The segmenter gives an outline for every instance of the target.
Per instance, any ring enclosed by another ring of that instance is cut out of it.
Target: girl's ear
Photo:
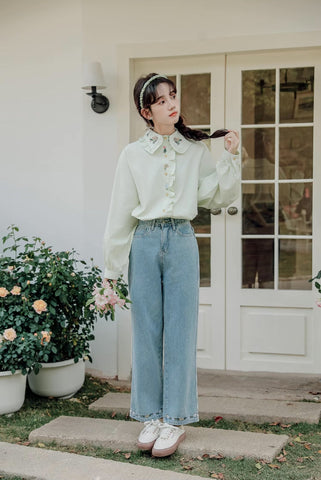
[[[150,109],[146,108],[142,108],[144,109],[141,109],[141,115],[147,120],[151,120],[152,116]]]

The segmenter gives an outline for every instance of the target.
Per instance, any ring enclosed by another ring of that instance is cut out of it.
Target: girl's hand
[[[239,141],[239,135],[238,131],[234,130],[229,130],[229,132],[225,135],[224,139],[224,143],[225,149],[229,151],[230,153],[234,154],[238,151]]]

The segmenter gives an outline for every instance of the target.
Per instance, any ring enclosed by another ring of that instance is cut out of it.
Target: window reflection
[[[211,259],[210,250],[210,245],[211,241],[210,237],[206,238],[201,237],[197,237],[197,240],[199,249],[200,271],[200,287],[211,287],[211,268],[210,257]]]
[[[279,197],[280,201],[279,218],[279,233],[287,235],[312,235],[312,183],[283,183],[279,185]]]
[[[197,74],[181,75],[181,110],[185,120],[185,123],[189,125],[210,125],[210,80],[211,76],[209,72],[202,74]]]
[[[280,178],[295,179],[312,178],[313,174],[313,127],[291,127],[289,128],[280,128],[279,161],[279,174]]]
[[[302,68],[294,68],[280,69],[280,122],[283,123],[306,122],[313,122],[314,90],[314,67],[304,67]]]
[[[170,79],[175,85],[176,87],[177,85],[176,75],[167,75],[168,79]]]
[[[269,289],[274,288],[274,239],[243,239],[242,242],[243,257],[242,274],[242,288],[267,288]]]
[[[301,239],[283,239],[279,241],[279,289],[310,290],[312,287],[310,282],[312,267],[312,240],[308,239],[307,240]]]
[[[260,180],[275,179],[275,132],[274,128],[250,128],[246,129],[242,129],[242,180]]]
[[[243,190],[242,199],[243,204],[242,223],[242,234],[274,234],[274,184],[252,184],[250,185],[243,185],[242,190]],[[249,193],[249,189],[253,189],[253,193]]]
[[[203,234],[207,233],[210,234],[211,232],[211,218],[210,211],[207,209],[200,207],[198,209],[198,214],[191,222],[192,225],[195,231],[195,233]]]
[[[275,123],[275,70],[250,70],[248,71],[242,71],[242,124],[250,124],[271,123]]]

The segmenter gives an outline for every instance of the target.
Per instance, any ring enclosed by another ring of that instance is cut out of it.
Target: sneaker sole
[[[186,432],[184,432],[177,440],[175,444],[172,446],[166,449],[157,449],[153,448],[152,451],[152,455],[156,457],[163,457],[168,456],[174,453],[177,449],[179,445],[186,437]]]
[[[147,443],[143,443],[137,442],[137,446],[139,450],[146,451],[151,450],[153,447],[156,441],[156,438],[154,441]]]

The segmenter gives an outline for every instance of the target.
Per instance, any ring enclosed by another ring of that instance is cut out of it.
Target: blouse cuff
[[[116,280],[120,277],[121,273],[115,271],[109,270],[106,268],[105,267],[104,274],[104,278],[115,280]]]
[[[227,154],[227,156],[231,156],[234,158],[232,159],[236,159],[239,156],[240,152],[238,150],[233,154],[230,152],[224,147],[224,155]]]

